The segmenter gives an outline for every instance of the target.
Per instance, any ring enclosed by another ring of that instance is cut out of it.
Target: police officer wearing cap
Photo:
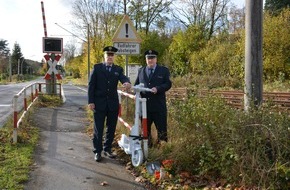
[[[145,57],[147,65],[148,66],[142,67],[138,70],[138,76],[135,82],[135,86],[136,85],[143,83],[146,88],[152,89],[152,92],[142,92],[141,95],[142,97],[147,99],[146,104],[147,102],[147,124],[148,132],[149,146],[152,146],[151,130],[151,126],[154,121],[156,127],[158,135],[158,144],[161,141],[166,141],[166,143],[168,139],[167,134],[167,115],[166,96],[165,92],[171,88],[172,84],[170,77],[170,73],[167,67],[162,66],[157,63],[157,58],[158,52],[154,50],[147,50],[145,53]]]
[[[128,77],[123,74],[123,68],[119,66],[114,64],[114,57],[118,49],[112,46],[108,46],[103,49],[104,55],[104,62],[102,63],[95,64],[91,74],[88,86],[88,106],[94,113],[94,125],[93,144],[95,156],[95,159],[98,163],[102,158],[101,152],[104,151],[104,155],[110,158],[114,158],[117,156],[112,151],[112,143],[114,139],[118,116],[119,103],[117,89],[119,81],[122,83],[125,88],[130,89],[131,85]],[[106,133],[104,143],[103,142],[103,137],[104,125],[106,122]]]

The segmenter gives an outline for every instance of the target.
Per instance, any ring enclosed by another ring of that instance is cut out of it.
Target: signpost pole
[[[56,82],[55,75],[54,71],[52,71],[51,78],[51,82],[52,94],[55,95],[56,93]],[[55,55],[53,52],[50,57],[50,58],[52,62],[53,63],[55,59]]]
[[[126,69],[126,75],[128,78],[128,55],[125,55],[125,59]],[[128,97],[126,97],[126,113],[128,114],[129,109],[128,108],[128,103],[129,105],[128,101]],[[129,91],[127,90],[126,90],[127,92]]]
[[[128,78],[128,55],[125,55],[125,59],[126,67],[126,75]]]
[[[141,41],[142,41],[129,17],[125,14],[117,30],[114,35],[112,40],[114,43],[114,48],[115,46],[118,50],[117,54],[121,55],[125,55],[125,64],[126,76],[129,77],[128,60],[128,55],[136,55],[140,54],[140,45]],[[128,96],[126,99],[126,110],[128,114]]]

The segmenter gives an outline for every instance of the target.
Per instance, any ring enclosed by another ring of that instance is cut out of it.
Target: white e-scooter
[[[131,157],[132,165],[136,167],[141,165],[143,163],[144,157],[147,158],[148,156],[148,141],[147,134],[146,135],[142,134],[147,138],[143,138],[143,137],[140,133],[140,117],[143,116],[142,118],[146,118],[146,119],[142,121],[142,126],[146,128],[146,129],[142,131],[147,133],[147,116],[146,104],[146,100],[145,98],[141,98],[140,93],[145,91],[150,92],[152,92],[152,90],[148,88],[144,88],[144,83],[139,83],[141,84],[131,87],[134,89],[135,93],[135,113],[134,124],[130,132],[130,134],[128,138],[125,134],[122,134],[121,138],[118,142],[119,146],[124,150],[126,154],[131,154]],[[140,109],[140,105],[142,105],[143,103],[142,109]],[[143,148],[144,148],[142,151],[142,140],[143,142]],[[144,154],[143,155],[143,151],[144,149]]]

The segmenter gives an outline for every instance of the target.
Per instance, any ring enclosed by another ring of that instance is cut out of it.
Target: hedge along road
[[[92,142],[90,138],[85,132],[86,126],[90,125],[87,119],[85,107],[87,104],[87,90],[73,85],[63,85],[63,89],[65,102],[63,106],[55,108],[41,108],[33,115],[35,124],[40,128],[40,140],[34,155],[34,164],[27,183],[24,185],[26,190],[49,190],[47,189],[60,190],[66,189],[75,190],[100,190],[104,189],[109,190],[142,190],[146,188],[134,181],[134,177],[127,173],[124,167],[116,160],[105,158],[99,163],[95,162],[92,150]]]

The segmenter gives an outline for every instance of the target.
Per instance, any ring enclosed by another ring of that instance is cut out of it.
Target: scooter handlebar
[[[146,88],[145,89],[144,84],[141,83],[141,84],[131,87],[136,91],[142,92],[141,91],[153,92],[152,89],[148,88]]]

